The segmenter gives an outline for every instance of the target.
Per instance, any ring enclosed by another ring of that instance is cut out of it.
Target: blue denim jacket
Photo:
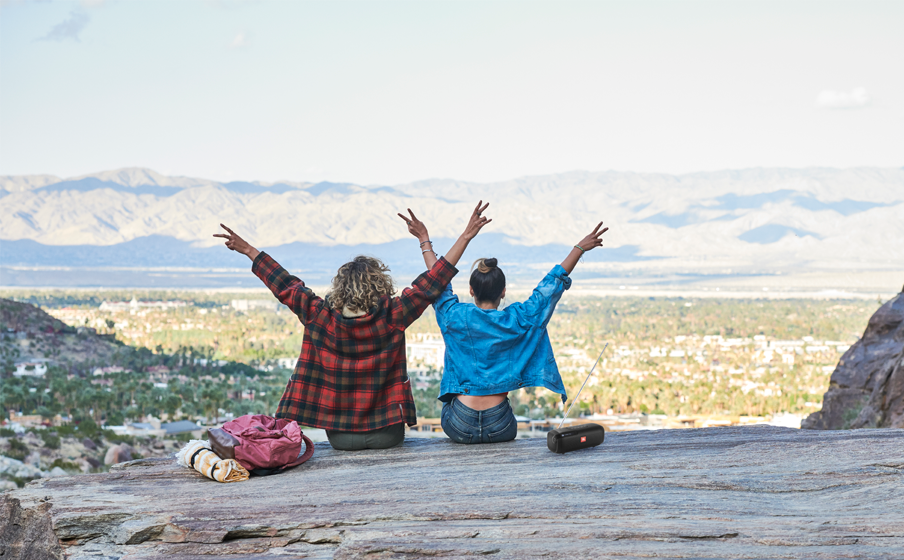
[[[460,303],[450,283],[434,304],[437,320],[446,344],[445,361],[439,400],[446,402],[461,394],[477,396],[503,393],[525,387],[544,387],[566,398],[565,390],[555,359],[546,327],[561,296],[571,286],[571,281],[562,265],[556,265],[541,281],[528,300],[510,305],[501,310],[484,310],[471,303]]]

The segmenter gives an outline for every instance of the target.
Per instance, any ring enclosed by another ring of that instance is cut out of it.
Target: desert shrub
[[[842,415],[842,425],[841,429],[849,429],[853,423],[857,418],[862,408],[858,408],[849,408],[844,411]]]
[[[136,446],[135,437],[123,434],[117,434],[111,430],[104,430],[102,434],[103,438],[112,443],[126,443],[132,446]]]
[[[51,449],[59,449],[60,447],[61,441],[59,436],[54,434],[48,433],[45,431],[40,434],[40,435],[44,442],[45,446]]]
[[[61,458],[56,458],[50,466],[48,470],[53,468],[58,467],[66,471],[80,471],[80,466],[74,462],[65,461]]]
[[[23,478],[21,477],[11,477],[8,479],[17,484],[18,488],[22,488],[28,483],[36,478],[28,477]]]
[[[71,437],[76,435],[76,429],[73,425],[65,424],[67,425],[62,425],[56,428],[57,434],[62,437]]]
[[[16,438],[9,439],[9,449],[6,454],[8,457],[19,460],[24,460],[28,453],[28,446]]]
[[[100,430],[97,424],[90,418],[86,418],[81,421],[78,425],[78,432],[83,435],[92,438],[98,434]]]

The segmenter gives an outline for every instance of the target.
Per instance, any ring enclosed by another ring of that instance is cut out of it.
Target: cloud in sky
[[[0,8],[14,5],[19,4],[25,4],[27,0],[0,0]],[[41,1],[49,2],[51,0],[36,0]]]
[[[231,43],[231,48],[242,48],[247,46],[250,44],[247,36],[244,31],[239,31]]]
[[[82,7],[89,8],[97,8],[103,6],[107,0],[79,0]],[[0,7],[13,5],[16,4],[24,4],[29,1],[29,0],[0,0]],[[51,0],[30,0],[33,2],[51,2]]]
[[[861,108],[870,105],[871,101],[866,88],[858,87],[849,92],[826,90],[821,91],[817,97],[816,102],[817,107],[829,109],[846,109]]]
[[[86,13],[74,10],[69,15],[69,17],[62,22],[55,25],[45,36],[40,38],[40,40],[59,41],[69,40],[70,39],[80,43],[79,35],[88,23],[90,19]]]

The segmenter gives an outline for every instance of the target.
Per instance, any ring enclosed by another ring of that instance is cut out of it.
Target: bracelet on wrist
[[[428,240],[425,241],[420,243],[420,247],[423,247],[425,244],[430,243],[432,246],[432,241],[428,239]]]
[[[427,249],[422,251],[422,254],[429,252],[432,252],[436,257],[436,252],[431,249]]]
[[[574,248],[576,248],[580,250],[582,254],[582,255],[587,252],[579,245],[574,245]]]

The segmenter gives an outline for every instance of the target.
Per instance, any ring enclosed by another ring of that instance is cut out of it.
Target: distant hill
[[[573,172],[485,184],[435,179],[394,186],[291,182],[219,182],[203,179],[163,176],[149,169],[129,168],[64,179],[46,175],[0,177],[0,195],[5,210],[0,216],[0,265],[121,266],[245,266],[222,249],[212,250],[220,221],[227,224],[260,248],[284,248],[307,267],[323,265],[332,270],[340,255],[363,252],[390,256],[392,261],[418,260],[413,242],[396,213],[410,207],[426,222],[442,253],[459,233],[477,199],[490,200],[493,222],[487,229],[481,254],[506,253],[524,266],[555,262],[600,219],[611,227],[604,250],[587,256],[588,269],[604,273],[611,261],[641,263],[646,268],[678,267],[696,271],[823,270],[848,267],[860,270],[899,268],[904,240],[904,169],[752,169],[677,175],[606,172]]]
[[[63,362],[79,363],[89,361],[103,364],[108,362],[112,356],[123,345],[111,336],[96,334],[95,329],[86,327],[77,328],[65,324],[34,305],[0,298],[0,352],[5,360],[4,368],[11,367],[13,363],[34,360],[48,361],[52,363]]]
[[[67,246],[48,246],[29,240],[3,241],[3,262],[38,267],[116,267],[143,268],[166,267],[175,268],[250,269],[250,261],[245,257],[219,247],[197,247],[188,242],[162,236],[149,236],[110,246],[83,245]],[[310,281],[327,282],[341,265],[360,253],[382,258],[397,277],[407,283],[425,269],[422,258],[415,241],[400,240],[386,243],[326,246],[297,242],[274,247],[259,247],[269,253],[288,269]],[[531,273],[535,262],[553,262],[561,259],[570,251],[570,246],[553,244],[532,247],[511,244],[500,234],[486,234],[475,239],[469,247],[471,257],[495,255],[507,264],[506,272],[518,275]],[[638,246],[623,246],[598,253],[596,262],[623,263],[649,261],[655,258],[638,256]],[[454,239],[434,238],[436,245],[448,248],[454,243]],[[246,274],[247,286],[259,287],[259,282],[250,272]]]

